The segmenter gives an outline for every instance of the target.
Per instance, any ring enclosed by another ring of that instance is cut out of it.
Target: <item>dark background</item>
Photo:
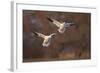
[[[27,10],[23,10],[23,62],[27,62],[42,61],[48,61],[53,60],[51,61],[58,60],[75,60],[86,59],[90,59],[91,57],[91,42],[90,38],[91,32],[91,14],[89,13],[80,13],[66,12],[62,12],[44,11],[37,11]],[[61,22],[68,20],[74,22],[77,26],[77,28],[75,28],[75,26],[65,29],[67,30],[62,34],[61,34],[58,32],[57,31],[58,28],[53,24],[46,19],[46,17],[48,17],[56,19]],[[35,31],[47,35],[48,35],[55,32],[57,33],[57,36],[53,38],[51,43],[49,47],[43,47],[42,45],[43,39],[38,37],[31,33]]]

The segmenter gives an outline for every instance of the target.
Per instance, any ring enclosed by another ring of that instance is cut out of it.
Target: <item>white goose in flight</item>
[[[56,35],[56,33],[51,34],[49,35],[45,35],[41,33],[35,32],[33,32],[34,34],[44,39],[43,43],[41,44],[45,47],[48,47],[49,46],[51,42],[52,36]]]
[[[67,29],[66,28],[71,26],[75,24],[72,22],[64,22],[62,23],[54,19],[48,18],[47,18],[49,21],[56,25],[59,29],[58,28],[59,33],[65,33],[63,32]]]

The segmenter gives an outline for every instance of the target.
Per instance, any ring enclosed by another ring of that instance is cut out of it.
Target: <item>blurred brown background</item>
[[[37,11],[27,10],[23,10],[23,62],[30,62],[39,61],[43,61],[66,60],[75,60],[86,59],[90,59],[91,57],[91,39],[90,37],[91,33],[91,14],[89,13],[82,13],[66,12],[62,12],[44,11]],[[46,17],[48,17],[56,19],[61,22],[68,20],[69,20],[75,23],[78,27],[79,28],[75,28],[75,26],[65,29],[67,30],[62,34],[60,34],[57,30],[58,28],[53,24],[46,19]],[[48,35],[55,32],[58,34],[53,38],[51,43],[49,47],[43,47],[42,45],[43,39],[35,36],[35,35],[31,33],[34,31]]]

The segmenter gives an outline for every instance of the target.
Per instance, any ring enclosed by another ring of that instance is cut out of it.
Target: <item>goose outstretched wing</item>
[[[56,33],[52,33],[50,36],[53,37],[51,36],[56,35]]]
[[[47,19],[58,27],[60,27],[61,23],[58,21],[54,19],[48,18]]]
[[[33,33],[40,37],[45,38],[45,35],[41,33],[35,32]]]

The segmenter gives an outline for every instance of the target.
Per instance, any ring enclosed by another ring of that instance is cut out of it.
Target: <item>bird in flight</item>
[[[54,19],[48,18],[47,16],[47,19],[58,27],[59,34],[60,33],[64,33],[66,29],[67,28],[75,24],[72,22],[64,22],[62,23]]]
[[[53,33],[49,35],[45,35],[41,33],[35,32],[33,32],[35,35],[40,37],[44,39],[43,44],[42,42],[43,47],[48,47],[51,43],[52,36],[56,35],[56,33]]]

